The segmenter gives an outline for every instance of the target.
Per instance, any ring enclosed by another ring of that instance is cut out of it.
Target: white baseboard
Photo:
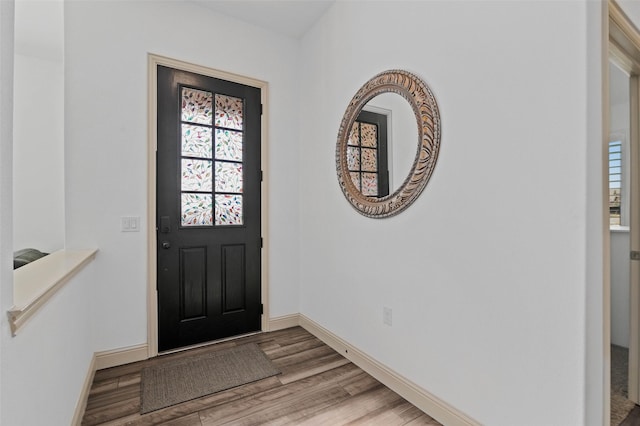
[[[92,384],[97,370],[121,365],[146,359],[148,358],[147,348],[147,344],[140,345],[119,349],[94,353],[83,386],[82,391],[79,397],[71,424],[74,426],[80,426],[83,418]]]
[[[76,426],[80,426],[83,418],[87,403],[89,394],[91,389],[96,369],[95,367],[96,363],[96,358],[95,353],[91,360],[81,393],[77,402],[76,407],[72,421],[71,425]]]
[[[451,406],[409,380],[380,363],[339,337],[329,331],[304,315],[299,315],[299,325],[301,326],[348,359],[363,370],[442,424],[454,426],[479,426],[480,423]]]
[[[95,370],[103,369],[148,359],[148,345],[146,344],[139,345],[107,351],[99,352],[95,353]]]
[[[269,319],[268,324],[268,331],[275,331],[295,327],[300,325],[300,314],[292,314],[273,318]]]

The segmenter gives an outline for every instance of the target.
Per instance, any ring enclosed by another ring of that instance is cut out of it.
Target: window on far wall
[[[623,169],[622,171],[623,158],[622,141],[618,140],[609,143],[609,198],[609,208],[610,226],[619,226],[623,224],[621,212],[623,192]]]

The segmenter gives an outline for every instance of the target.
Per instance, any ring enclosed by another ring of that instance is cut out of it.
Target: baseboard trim
[[[274,331],[281,330],[294,327],[300,325],[300,314],[292,314],[273,318],[269,319],[268,326],[268,331]]]
[[[148,359],[148,344],[141,344],[139,345],[107,351],[99,352],[95,353],[95,370],[98,370],[126,364],[143,360]]]
[[[385,366],[304,315],[299,314],[299,325],[314,335],[369,374],[442,424],[454,426],[479,426],[480,423],[451,406],[409,380]]]
[[[72,421],[70,425],[76,426],[80,426],[85,412],[89,394],[91,389],[96,369],[95,367],[96,363],[96,357],[94,353],[91,360],[81,393],[77,402],[76,407]]]
[[[88,399],[96,371],[101,369],[108,368],[142,360],[148,359],[148,344],[142,344],[136,346],[101,352],[96,352],[92,357],[82,390],[78,400],[72,421],[72,426],[80,426],[85,412]]]

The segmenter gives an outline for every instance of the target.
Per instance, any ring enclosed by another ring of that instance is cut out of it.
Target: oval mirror
[[[407,208],[420,194],[425,187],[434,169],[440,144],[440,118],[435,98],[426,84],[418,76],[402,70],[390,70],[376,75],[361,87],[348,106],[339,129],[336,151],[336,165],[339,183],[346,198],[358,212],[368,217],[379,218],[392,216]]]

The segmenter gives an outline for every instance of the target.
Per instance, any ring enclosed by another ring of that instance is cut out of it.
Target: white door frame
[[[148,54],[148,146],[147,167],[148,171],[147,204],[148,241],[147,254],[148,263],[147,268],[148,281],[147,286],[147,336],[148,358],[158,356],[157,279],[157,264],[156,259],[157,241],[155,225],[156,219],[156,158],[157,136],[157,66],[164,66],[234,82],[260,89],[263,108],[261,120],[261,168],[263,172],[263,180],[261,188],[261,230],[264,243],[261,255],[261,301],[264,309],[261,320],[261,331],[268,331],[269,317],[268,288],[268,219],[267,215],[268,161],[267,139],[268,133],[268,83],[263,81],[153,54]]]

